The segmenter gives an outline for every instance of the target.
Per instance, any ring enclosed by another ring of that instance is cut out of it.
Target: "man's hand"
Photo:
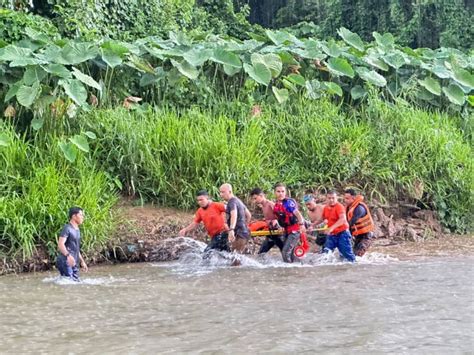
[[[67,263],[70,267],[74,267],[76,264],[74,257],[71,255],[70,254],[67,258]]]
[[[84,271],[85,272],[87,273],[88,271],[88,267],[84,260],[82,260],[80,264],[81,267]]]
[[[235,240],[235,235],[234,230],[230,230],[228,233],[228,238],[229,242],[234,242]]]
[[[300,228],[299,229],[300,233],[304,233],[306,232],[306,228],[304,224],[300,224]]]
[[[179,231],[179,235],[180,237],[184,237],[185,236],[187,231],[186,228],[184,228]]]

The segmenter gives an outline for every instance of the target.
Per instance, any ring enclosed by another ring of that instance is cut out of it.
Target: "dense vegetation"
[[[216,193],[218,185],[228,180],[243,194],[256,185],[268,188],[276,181],[285,181],[296,191],[333,186],[357,186],[371,197],[381,200],[406,200],[437,211],[444,225],[453,231],[463,232],[473,230],[474,184],[473,138],[474,64],[472,53],[452,48],[436,48],[439,43],[449,43],[464,49],[469,30],[458,32],[448,41],[444,30],[456,28],[453,18],[431,33],[445,40],[431,43],[434,49],[405,47],[420,44],[387,25],[369,22],[370,15],[357,21],[346,12],[373,14],[376,7],[368,8],[370,2],[304,1],[306,13],[299,13],[299,1],[242,1],[98,0],[77,1],[34,1],[31,9],[26,1],[15,1],[16,10],[0,10],[0,107],[3,114],[0,129],[0,254],[28,257],[41,245],[54,256],[57,232],[66,217],[67,206],[77,204],[84,207],[89,218],[85,226],[85,249],[100,248],[109,238],[116,223],[112,211],[120,193],[159,203],[184,208],[193,207],[195,190],[205,187]],[[268,26],[287,26],[337,8],[345,12],[331,12],[348,26],[329,30],[321,20],[316,27],[305,22],[284,30],[266,29],[246,19]],[[270,7],[271,19],[258,18],[258,12]],[[376,6],[400,4],[409,9],[405,2],[386,0]],[[426,27],[419,16],[408,26]],[[419,11],[426,2],[414,2],[410,11]],[[0,0],[0,4],[11,6],[11,1]],[[447,2],[435,8],[449,9]],[[282,14],[295,14],[291,20]]]

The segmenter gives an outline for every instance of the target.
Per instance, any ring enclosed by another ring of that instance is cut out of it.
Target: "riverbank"
[[[190,247],[189,243],[178,237],[179,230],[192,221],[193,213],[164,207],[157,207],[152,205],[136,206],[129,202],[122,201],[119,213],[119,226],[110,242],[104,247],[92,253],[85,255],[89,265],[141,262],[155,262],[176,260]],[[394,204],[392,205],[372,205],[374,218],[377,227],[376,232],[376,238],[369,252],[384,254],[401,260],[428,257],[474,256],[474,237],[470,235],[454,235],[444,233],[442,228],[431,211],[417,210],[415,206]],[[24,261],[2,258],[0,262],[0,274],[43,271],[54,269],[54,265],[44,249],[38,248],[32,258]],[[198,241],[207,242],[207,237],[203,228],[199,228],[190,236]],[[255,253],[262,239],[256,237],[249,246],[249,253]],[[312,251],[318,251],[312,243]]]

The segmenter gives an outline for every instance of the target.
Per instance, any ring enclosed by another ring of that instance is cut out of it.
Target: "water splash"
[[[118,282],[127,281],[119,278],[115,278],[112,276],[107,277],[91,278],[82,278],[78,281],[75,281],[68,277],[58,276],[53,277],[49,277],[42,279],[43,283],[52,283],[58,285],[64,286],[68,286],[75,285],[73,286],[88,285],[97,285],[106,286]]]

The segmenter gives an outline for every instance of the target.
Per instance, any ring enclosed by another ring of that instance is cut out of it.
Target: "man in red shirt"
[[[323,210],[323,224],[327,224],[328,228],[325,232],[327,236],[323,251],[326,253],[332,251],[336,248],[338,249],[340,254],[347,260],[351,262],[355,262],[355,257],[352,246],[352,237],[349,231],[349,225],[346,218],[346,211],[344,206],[337,201],[337,191],[332,190],[327,193],[327,202]]]
[[[196,201],[200,207],[195,214],[193,222],[186,227],[180,230],[179,235],[183,237],[189,232],[195,229],[202,222],[208,234],[211,238],[211,240],[204,252],[206,253],[213,249],[221,251],[230,251],[228,243],[228,235],[224,217],[226,209],[225,205],[211,200],[206,190],[202,190],[197,193]]]

